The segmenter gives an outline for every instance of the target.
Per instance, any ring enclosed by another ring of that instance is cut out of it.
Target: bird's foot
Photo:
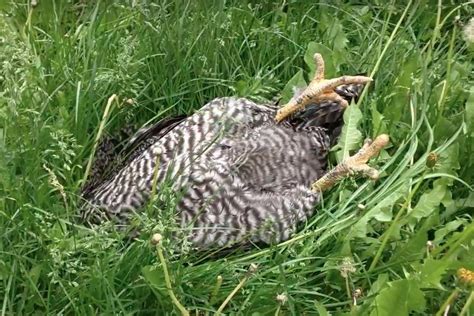
[[[316,53],[314,56],[315,63],[317,68],[313,79],[300,96],[291,100],[285,105],[277,111],[275,119],[278,123],[294,113],[302,109],[307,105],[315,101],[319,102],[323,100],[333,100],[345,107],[349,104],[339,95],[333,90],[340,85],[349,84],[363,84],[372,81],[371,78],[363,76],[346,76],[330,79],[325,79],[324,60],[320,54]]]
[[[362,148],[354,155],[345,159],[338,165],[323,176],[314,183],[311,188],[313,192],[321,192],[329,189],[334,186],[337,182],[346,177],[356,174],[361,174],[373,180],[377,180],[379,176],[379,171],[367,165],[368,160],[378,155],[381,150],[389,143],[389,137],[385,134],[381,134],[373,141],[366,141]]]

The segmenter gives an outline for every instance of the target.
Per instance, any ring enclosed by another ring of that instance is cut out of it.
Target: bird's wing
[[[91,169],[91,173],[87,182],[82,186],[81,193],[85,198],[92,193],[97,186],[107,180],[117,171],[134,159],[145,149],[157,141],[172,130],[176,126],[186,119],[186,115],[179,116],[163,119],[153,125],[142,128],[134,134],[130,131],[130,127],[123,128],[118,135],[114,137],[106,136],[101,139],[94,157],[94,161]],[[123,141],[128,138],[128,141]]]

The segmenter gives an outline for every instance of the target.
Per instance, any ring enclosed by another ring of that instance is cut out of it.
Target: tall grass
[[[239,95],[263,102],[279,96],[288,81],[300,70],[308,79],[312,68],[306,62],[314,51],[322,53],[327,63],[327,75],[372,73],[376,81],[358,105],[362,115],[355,128],[368,138],[388,132],[392,144],[376,162],[384,174],[378,183],[349,179],[327,194],[311,220],[287,242],[266,248],[238,252],[215,258],[191,251],[178,255],[179,246],[166,238],[162,245],[174,296],[193,314],[213,314],[242,280],[242,286],[222,309],[225,314],[361,314],[386,315],[455,313],[474,314],[468,280],[455,274],[461,267],[474,270],[472,214],[474,199],[471,186],[474,182],[474,99],[472,85],[473,46],[462,33],[473,13],[472,3],[457,5],[447,1],[376,1],[363,5],[355,1],[284,1],[280,2],[212,1],[40,1],[36,7],[25,1],[2,2],[0,24],[0,309],[2,315],[31,314],[178,314],[167,289],[162,265],[149,240],[154,228],[166,230],[165,214],[173,214],[172,193],[160,193],[170,200],[166,207],[141,215],[147,229],[132,243],[105,230],[89,231],[76,221],[79,190],[109,96],[117,94],[119,101],[104,126],[104,132],[112,134],[123,125],[137,126],[162,117],[191,112],[215,97]],[[253,274],[247,273],[251,264],[259,266]]]

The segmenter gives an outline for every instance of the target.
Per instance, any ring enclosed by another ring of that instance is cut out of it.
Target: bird
[[[137,132],[121,149],[122,156],[113,154],[117,142],[104,141],[99,147],[89,181],[83,186],[82,195],[81,220],[90,227],[111,221],[118,229],[128,227],[135,213],[139,213],[162,185],[169,185],[176,194],[177,198],[174,216],[179,233],[196,249],[226,248],[237,245],[272,244],[288,240],[315,212],[323,194],[340,180],[355,173],[377,180],[379,174],[377,170],[367,165],[368,160],[377,155],[389,142],[388,135],[379,135],[374,141],[368,140],[356,154],[347,158],[331,170],[327,170],[328,152],[341,133],[344,111],[360,94],[371,78],[364,76],[345,76],[325,80],[323,57],[318,53],[313,56],[316,68],[314,77],[307,87],[296,91],[292,99],[281,108],[272,103],[258,104],[246,98],[226,97],[214,99],[191,115],[168,118]],[[109,166],[109,172],[103,172]]]

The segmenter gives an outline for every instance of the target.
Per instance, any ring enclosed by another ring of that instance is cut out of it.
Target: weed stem
[[[157,244],[157,250],[159,259],[161,263],[165,279],[165,280],[167,291],[172,300],[174,304],[180,311],[183,316],[189,316],[189,312],[186,309],[179,301],[176,297],[172,289],[172,287],[168,271],[166,262],[163,254],[162,245],[161,241],[158,240]]]
[[[459,289],[455,289],[450,295],[440,308],[436,314],[436,316],[447,315],[449,312],[450,307],[458,295],[459,293]]]
[[[109,113],[111,110],[112,105],[113,101],[118,99],[116,94],[113,94],[113,95],[109,97],[106,107],[104,111],[102,119],[99,126],[99,129],[96,136],[89,158],[83,178],[82,183],[83,184],[85,184],[89,175],[92,164],[99,141],[101,137],[107,121],[109,116]]]
[[[251,274],[252,271],[250,270],[255,270],[256,269],[251,266],[249,269],[249,271],[245,276],[227,297],[224,301],[220,306],[217,311],[216,310],[215,316],[219,316],[222,312],[226,306],[237,292],[240,290],[249,278]]]
[[[216,297],[221,287],[223,280],[222,276],[220,274],[218,277],[217,275],[216,283],[214,288],[211,294],[210,301],[211,306],[215,301],[216,299]]]

